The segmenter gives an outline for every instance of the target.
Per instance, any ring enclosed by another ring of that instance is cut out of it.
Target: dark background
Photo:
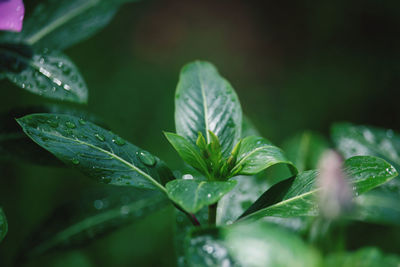
[[[180,68],[186,63],[196,59],[210,60],[231,83],[239,95],[244,113],[251,119],[265,137],[278,144],[297,132],[307,129],[318,131],[328,136],[330,124],[345,120],[360,124],[368,124],[400,130],[400,119],[398,113],[400,58],[400,1],[198,1],[147,0],[139,3],[128,3],[121,9],[110,25],[93,37],[65,51],[79,68],[88,85],[90,98],[85,109],[101,117],[114,131],[133,143],[163,158],[173,169],[181,166],[178,157],[162,135],[163,130],[174,131],[174,93]],[[0,266],[10,266],[15,253],[33,229],[59,204],[74,197],[95,184],[72,169],[41,167],[25,163],[1,162],[0,167],[0,199],[9,220],[9,234],[0,246]],[[174,266],[172,239],[173,233],[173,214],[171,208],[156,213],[142,221],[112,233],[79,250],[66,253],[56,253],[32,262],[32,266]],[[1,81],[0,111],[6,111],[13,107],[53,102],[31,94],[14,86],[10,82]]]

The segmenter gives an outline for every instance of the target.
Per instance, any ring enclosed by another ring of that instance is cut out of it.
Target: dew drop
[[[182,177],[182,179],[187,180],[193,180],[193,176],[190,174],[184,174]]]
[[[85,120],[84,120],[81,118],[78,120],[79,124],[84,125],[86,124]]]
[[[67,121],[66,120],[65,124],[68,128],[72,129],[76,128],[76,126],[73,122]]]
[[[97,210],[101,210],[104,206],[104,204],[102,200],[95,200],[93,204],[94,206]]]
[[[137,152],[137,156],[142,163],[148,166],[154,166],[156,162],[155,158],[149,152],[145,151],[139,151],[141,152]]]
[[[211,194],[210,193],[206,195],[208,196],[206,197],[211,198]]]
[[[122,215],[128,215],[130,211],[130,210],[129,206],[125,205],[123,205],[120,209],[121,216]]]
[[[392,168],[386,168],[386,172],[390,175],[394,174],[393,173]]]
[[[58,127],[58,122],[53,120],[47,120],[47,122],[51,127],[56,128]]]
[[[53,81],[56,85],[61,86],[62,84],[61,80],[57,79],[58,78],[53,78]]]
[[[207,244],[203,246],[203,250],[207,252],[208,254],[212,254],[214,252],[214,248],[210,245]]]
[[[71,90],[71,88],[68,84],[64,84],[63,86],[64,90],[69,91]]]
[[[103,142],[104,140],[105,142],[105,137],[104,136],[97,133],[94,134],[94,135],[98,140]]]
[[[393,130],[391,129],[390,129],[386,131],[386,135],[388,138],[392,138],[394,134]]]
[[[72,162],[74,165],[78,165],[80,163],[78,159],[74,158],[73,157]]]
[[[112,142],[116,144],[121,146],[125,144],[125,141],[121,138],[117,136],[115,136],[112,140]]]

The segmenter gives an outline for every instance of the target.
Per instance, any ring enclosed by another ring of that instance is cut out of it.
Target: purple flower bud
[[[24,6],[22,0],[0,0],[0,30],[13,31],[19,32],[22,30],[22,26],[24,15],[24,10],[25,12]]]
[[[352,203],[352,193],[342,168],[343,162],[341,157],[337,152],[330,150],[324,153],[319,163],[319,167],[320,173],[318,179],[318,184],[321,189],[319,198],[320,210],[323,216],[330,219],[335,219],[341,214],[350,210]]]

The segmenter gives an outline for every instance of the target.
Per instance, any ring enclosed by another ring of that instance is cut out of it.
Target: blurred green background
[[[346,120],[360,124],[370,124],[400,131],[398,111],[400,60],[400,1],[236,1],[201,1],[147,0],[137,3],[127,4],[122,8],[109,26],[93,37],[65,51],[77,65],[86,81],[89,89],[89,104],[83,108],[103,118],[114,132],[165,160],[174,169],[182,166],[177,156],[162,134],[163,130],[174,131],[174,93],[180,69],[187,62],[198,59],[211,61],[232,84],[239,96],[244,113],[253,121],[263,135],[278,145],[288,137],[304,129],[310,129],[328,135],[331,122]],[[59,204],[71,199],[96,184],[73,170],[36,166],[25,163],[0,162],[0,202],[9,220],[9,233],[0,247],[0,266],[11,266],[16,253],[32,230]],[[173,208],[166,208],[142,221],[114,232],[76,251],[54,253],[30,262],[29,266],[175,266],[173,250]],[[0,111],[5,112],[11,108],[53,102],[24,91],[2,80],[0,84],[3,95],[0,99]]]

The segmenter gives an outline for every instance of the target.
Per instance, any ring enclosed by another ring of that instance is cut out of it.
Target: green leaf
[[[63,164],[49,152],[43,148],[39,146],[25,134],[14,118],[21,117],[33,113],[46,113],[67,114],[76,116],[84,120],[88,120],[97,124],[105,126],[105,123],[97,117],[82,110],[65,106],[52,104],[53,105],[46,105],[21,108],[16,108],[0,114],[0,160],[6,160],[23,161],[35,164],[55,166],[63,166]]]
[[[8,229],[8,225],[5,214],[4,213],[1,207],[0,208],[0,243],[3,240],[7,233]]]
[[[39,228],[34,231],[29,241],[21,252],[21,257],[28,257],[37,256],[46,252],[57,249],[68,249],[83,245],[105,234],[137,221],[153,212],[165,207],[170,203],[164,194],[153,190],[138,189],[130,187],[121,187],[107,186],[74,198],[74,200],[56,208],[46,221],[41,224]]]
[[[195,168],[199,171],[205,174],[208,174],[208,171],[206,163],[202,157],[198,148],[194,145],[181,136],[177,134],[165,132],[164,134],[168,140],[178,153],[183,160],[190,165]]]
[[[269,174],[264,173],[254,176],[237,176],[232,178],[231,180],[236,180],[237,184],[234,189],[229,192],[218,202],[217,217],[217,225],[231,224],[237,220],[245,211],[254,206],[254,202],[273,184],[270,180]],[[305,233],[308,229],[308,224],[311,217],[293,217],[287,218],[275,217],[269,216],[271,217],[263,218],[263,220],[280,226],[297,233]]]
[[[287,160],[282,150],[277,147],[273,146],[269,141],[261,137],[253,136],[248,136],[243,139],[240,146],[238,154],[237,162],[235,166],[231,172],[231,176],[236,175],[250,175],[255,174],[273,165],[278,164],[287,164],[291,170],[293,174],[297,174],[297,170],[293,163]]]
[[[26,134],[38,144],[52,153],[58,158],[67,164],[74,167],[101,182],[117,185],[126,185],[140,188],[157,189],[165,192],[164,183],[172,178],[172,173],[168,170],[163,162],[146,151],[139,148],[131,144],[115,134],[100,127],[92,123],[70,115],[42,114],[33,114],[24,117],[17,120]]]
[[[374,267],[378,266],[393,267],[398,267],[400,264],[400,259],[398,255],[383,254],[378,248],[372,247],[367,247],[354,252],[346,252],[330,254],[327,255],[324,261],[324,266],[329,267],[335,267],[339,266],[344,267],[352,267],[356,266],[365,267]]]
[[[62,50],[90,37],[108,24],[112,19],[121,3],[128,2],[123,0],[52,0],[45,0],[38,4],[25,20],[23,29],[21,33],[8,33],[2,36],[1,41],[25,43],[45,48]]]
[[[0,45],[0,71],[4,72],[5,76],[12,82],[23,89],[35,94],[50,98],[80,103],[86,103],[88,98],[88,91],[85,83],[77,68],[69,58],[60,52],[49,52],[43,51],[39,52],[33,51],[29,51],[29,48],[21,47],[10,45]]]
[[[199,211],[202,207],[210,205],[215,203],[225,194],[234,188],[236,184],[236,181],[205,181],[191,180],[177,179],[167,183],[166,187],[168,194],[169,198],[179,205],[185,210],[191,213],[195,213]]]
[[[318,166],[319,159],[326,150],[329,149],[329,143],[323,136],[313,132],[306,131],[302,133],[294,136],[283,143],[282,148],[285,152],[286,157],[291,161],[292,161],[297,168],[299,172],[312,169],[316,169]]]
[[[387,225],[391,225],[400,226],[400,208],[399,203],[400,195],[400,191],[394,192],[387,191],[381,190],[373,190],[354,199],[355,208],[351,215],[349,216],[351,219],[374,223]]]
[[[273,205],[282,201],[287,193],[292,186],[294,182],[297,177],[295,176],[280,182],[271,187],[266,191],[250,206],[241,214],[239,218],[241,218],[258,211],[259,210]]]
[[[400,151],[400,135],[392,130],[368,126],[356,125],[348,123],[337,123],[332,126],[331,131],[331,135],[336,147],[342,154],[346,158],[357,155],[368,155],[380,157],[391,163],[396,169],[400,169],[400,156],[398,151]],[[361,220],[377,223],[390,224],[398,225],[398,220],[396,221],[399,212],[397,208],[398,204],[391,206],[392,204],[400,202],[400,178],[398,177],[371,192],[369,192],[361,198],[356,198],[357,208],[357,213],[354,218]]]
[[[246,216],[242,219],[259,219],[268,216],[284,217],[307,216],[315,216],[319,214],[318,203],[316,197],[320,189],[315,187],[315,183],[318,173],[316,170],[302,172],[298,174],[279,203],[278,199],[274,199],[272,203],[277,203],[271,205],[269,198],[265,207],[261,207],[257,211]],[[348,177],[348,181],[352,187],[353,191],[356,196],[366,192],[392,179],[398,175],[396,170],[390,164],[383,160],[372,156],[356,156],[345,161],[344,166],[344,170]],[[280,187],[287,181],[283,181],[270,188],[271,192],[276,187]]]
[[[343,155],[346,158],[358,155],[368,155],[380,157],[385,159],[392,163],[396,168],[400,167],[400,156],[398,152],[400,149],[400,135],[391,130],[389,130],[368,126],[358,126],[348,123],[337,123],[332,126],[331,131],[331,135],[336,147]]]
[[[208,144],[211,142],[210,131],[214,133],[218,137],[221,144],[223,156],[227,157],[241,136],[242,112],[238,98],[232,86],[223,78],[219,74],[215,67],[211,63],[200,61],[195,61],[183,67],[180,74],[179,82],[177,86],[175,98],[175,121],[177,133],[195,145],[199,131],[206,138]]]
[[[248,224],[236,224],[226,227],[194,230],[188,237],[186,243],[186,258],[189,266],[250,266],[254,267],[277,266],[299,266],[310,267],[319,266],[320,258],[319,254],[304,243],[300,238],[293,234],[287,232],[276,226],[263,222]]]

